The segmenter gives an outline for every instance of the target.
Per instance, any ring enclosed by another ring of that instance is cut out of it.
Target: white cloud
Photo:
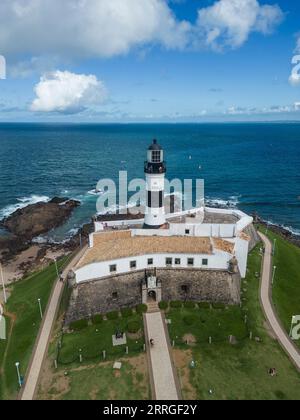
[[[181,49],[208,46],[217,47],[220,43],[234,47],[242,45],[253,30],[264,34],[270,32],[282,18],[283,14],[278,6],[260,6],[257,0],[218,0],[213,6],[200,9],[197,24],[176,18],[167,0],[12,0],[0,0],[0,50],[3,55],[26,55],[36,56],[53,54],[71,58],[84,56],[109,57],[127,53],[134,48],[158,44],[168,49]]]
[[[239,47],[246,42],[251,32],[259,32],[263,34],[270,34],[276,26],[282,21],[284,14],[278,5],[260,5],[257,0],[220,0],[215,2],[212,6],[199,10],[198,15],[198,28],[202,31],[205,38],[206,45],[218,50],[226,47],[235,48]]]
[[[224,114],[229,115],[254,115],[277,114],[288,114],[296,111],[300,111],[300,103],[296,103],[292,105],[277,105],[261,107],[260,108],[256,107],[237,107],[233,106],[227,109],[224,113]]]
[[[1,0],[0,9],[0,50],[4,53],[25,53],[40,54],[61,52],[72,56],[81,55],[108,57],[127,53],[131,48],[150,43],[159,43],[168,48],[185,48],[186,35],[190,30],[190,24],[185,21],[177,21],[167,3],[163,0],[22,0]]]
[[[35,87],[36,97],[31,105],[31,110],[39,112],[77,113],[82,111],[92,105],[100,104],[106,98],[106,90],[104,84],[93,75],[76,74],[66,71],[56,71],[42,76],[39,83]]]

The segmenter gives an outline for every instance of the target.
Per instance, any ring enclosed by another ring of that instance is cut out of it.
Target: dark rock
[[[55,200],[47,203],[37,203],[18,210],[10,216],[2,221],[2,225],[11,233],[24,242],[29,242],[34,238],[62,225],[69,217],[75,208],[79,206],[80,202],[73,200],[69,200],[58,203],[56,198]]]
[[[261,218],[256,214],[252,215],[254,216],[255,223],[265,226],[266,228],[267,229],[277,234],[283,238],[285,240],[295,245],[296,246],[300,247],[300,236],[294,234],[285,228],[281,226],[268,224],[266,221]]]
[[[54,197],[50,202],[50,203],[59,204],[65,203],[66,202],[70,200],[68,198]]]

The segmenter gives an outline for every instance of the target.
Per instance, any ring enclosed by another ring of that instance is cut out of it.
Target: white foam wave
[[[240,202],[239,199],[241,197],[237,196],[230,196],[228,200],[226,200],[218,198],[213,198],[207,197],[205,201],[207,206],[210,207],[229,208],[236,208]]]
[[[22,197],[17,199],[18,203],[11,205],[7,206],[0,210],[0,220],[1,220],[8,217],[18,210],[26,207],[30,205],[35,204],[41,202],[47,202],[51,199],[48,196],[32,195],[28,197]]]

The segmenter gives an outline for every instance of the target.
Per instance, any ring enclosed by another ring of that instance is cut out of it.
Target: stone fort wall
[[[79,284],[73,288],[66,317],[66,324],[81,319],[90,317],[96,314],[106,313],[112,311],[135,306],[142,303],[142,285],[145,279],[145,271],[140,271]],[[233,274],[226,271],[199,270],[193,269],[162,269],[157,271],[157,278],[161,282],[162,290],[162,300],[168,301],[177,300],[201,302],[215,302],[229,304],[240,304],[240,286],[241,280],[239,274]]]

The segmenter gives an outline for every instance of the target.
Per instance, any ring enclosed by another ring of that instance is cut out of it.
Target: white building
[[[147,159],[145,163],[145,169],[147,185],[147,201],[144,219],[107,221],[95,222],[95,232],[90,235],[89,248],[74,270],[77,284],[94,281],[142,270],[170,268],[176,269],[213,270],[230,270],[232,262],[237,264],[242,279],[246,276],[247,261],[249,249],[249,244],[252,239],[250,235],[253,219],[239,210],[222,210],[203,207],[189,211],[172,214],[165,214],[164,197],[164,183],[166,168],[163,149],[154,141],[148,150]]]

